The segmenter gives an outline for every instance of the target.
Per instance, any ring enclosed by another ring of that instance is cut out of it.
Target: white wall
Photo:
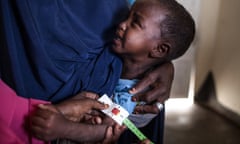
[[[173,85],[172,84],[171,96],[169,97],[174,98],[187,98],[189,93],[189,89],[192,67],[194,65],[195,53],[196,47],[195,42],[194,42],[185,54],[181,57],[173,61],[175,69]],[[188,10],[193,17],[196,23],[197,25],[198,23],[198,19],[200,7],[199,5],[201,0],[176,0],[180,3]]]
[[[221,2],[220,13],[218,22],[218,26],[216,38],[216,43],[215,48],[212,54],[214,59],[212,67],[213,72],[215,77],[218,99],[220,103],[234,111],[240,114],[240,14],[240,0],[222,0]]]
[[[218,13],[220,2],[220,0],[201,0],[199,20],[196,38],[197,38],[197,42],[196,61],[196,81],[195,86],[196,90],[198,90],[203,82],[209,71],[211,67],[212,59],[212,52],[215,46],[216,33],[217,29]]]
[[[240,114],[240,49],[240,15],[240,0],[201,0],[201,11],[199,19],[200,19],[199,25],[198,46],[196,58],[196,91],[197,91],[209,71],[213,72],[215,78],[217,94],[217,98],[222,105],[239,114]]]

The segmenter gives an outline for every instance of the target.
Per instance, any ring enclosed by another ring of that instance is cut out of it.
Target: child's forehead
[[[137,0],[131,10],[131,12],[135,12],[145,16],[146,17],[153,17],[161,21],[162,20],[163,20],[168,12],[166,8],[163,8],[165,7],[161,5],[158,1],[154,0]]]
[[[131,10],[132,11],[138,11],[151,13],[152,12],[156,13],[166,11],[166,9],[160,4],[161,3],[155,0],[137,0],[133,6]]]
[[[136,1],[133,7],[137,7],[135,6],[140,7],[138,6],[146,8],[152,7],[155,7],[160,6],[161,3],[159,1],[155,0],[136,0]]]

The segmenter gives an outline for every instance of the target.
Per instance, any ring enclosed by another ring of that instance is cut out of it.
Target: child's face
[[[165,17],[165,13],[164,10],[154,4],[155,0],[143,0],[141,1],[137,1],[135,5],[133,6],[127,19],[120,24],[117,29],[116,33],[116,37],[114,40],[113,47],[113,51],[122,56],[124,55],[127,56],[143,58],[147,56],[153,46],[156,46],[159,40],[160,34],[159,22]]]

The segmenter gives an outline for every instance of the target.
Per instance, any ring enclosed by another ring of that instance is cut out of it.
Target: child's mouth
[[[120,45],[122,42],[123,38],[118,35],[115,35],[114,40],[114,44],[116,45]]]

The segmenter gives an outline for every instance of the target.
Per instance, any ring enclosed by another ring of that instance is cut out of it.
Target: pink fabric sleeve
[[[12,143],[17,144],[45,144],[46,142],[41,141],[34,138],[31,135],[26,129],[29,128],[29,124],[31,123],[28,122],[30,114],[35,111],[36,105],[40,104],[51,103],[49,102],[40,100],[23,98],[19,96],[0,79],[0,139],[1,143],[8,144]]]

